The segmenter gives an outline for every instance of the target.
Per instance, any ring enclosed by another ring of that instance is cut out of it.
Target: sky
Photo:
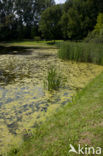
[[[55,0],[56,4],[61,3],[63,3],[67,0]]]

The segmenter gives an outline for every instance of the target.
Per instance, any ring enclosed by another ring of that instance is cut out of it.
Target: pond
[[[63,61],[57,58],[57,49],[53,48],[47,48],[21,47],[13,47],[3,48],[3,46],[0,50],[2,51],[0,58],[0,152],[3,153],[14,145],[20,145],[23,140],[23,135],[27,130],[31,131],[41,123],[48,119],[50,115],[56,112],[60,108],[72,101],[72,97],[77,91],[81,89],[91,80],[102,71],[103,71],[103,67],[97,65],[82,63],[77,63],[69,61]],[[43,82],[45,79],[48,69],[51,65],[55,65],[56,69],[68,80],[65,83],[64,87],[62,87],[57,91],[49,92],[43,88]]]

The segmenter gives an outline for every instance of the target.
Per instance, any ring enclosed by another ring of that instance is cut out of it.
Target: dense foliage
[[[62,38],[62,34],[60,22],[62,15],[62,6],[60,5],[55,5],[57,6],[50,7],[43,12],[42,17],[40,21],[40,25],[39,26],[41,31],[44,38],[49,39],[58,39]]]
[[[94,33],[101,36],[103,35],[103,13],[100,13],[97,18],[97,24],[95,26],[93,33]]]
[[[0,40],[20,39],[29,38],[34,38],[35,36],[39,36],[45,39],[63,39],[80,40],[87,36],[88,33],[93,30],[95,25],[97,21],[97,16],[99,15],[98,20],[100,21],[101,16],[98,14],[103,12],[103,1],[101,0],[67,0],[65,4],[55,5],[55,4],[54,0],[23,0],[0,0]],[[94,29],[98,29],[97,26]]]
[[[87,36],[88,33],[93,30],[93,29],[96,24],[96,20],[99,13],[99,12],[103,12],[103,1],[99,0],[98,1],[94,0],[67,0],[65,4],[61,7],[61,5],[57,7],[53,6],[50,8],[44,11],[41,17],[40,24],[40,29],[45,38],[49,39],[47,35],[49,31],[49,38],[53,39],[53,36],[55,40],[57,38],[57,34],[58,32],[58,37],[64,39],[78,40],[82,39]],[[58,9],[61,8],[62,10],[62,12],[60,13],[58,18]],[[49,21],[49,26],[48,24]],[[55,25],[55,30],[54,28]],[[59,28],[58,26],[59,24]],[[62,16],[61,14],[62,13]]]
[[[18,0],[0,0],[0,40],[20,39],[23,38],[32,38],[37,35],[38,35],[38,23],[42,12],[47,8],[55,4],[54,1],[54,0]]]
[[[94,27],[93,31],[91,31],[85,39],[86,42],[92,42],[99,43],[103,43],[103,13],[99,13],[99,15],[97,17],[97,22],[95,26]]]

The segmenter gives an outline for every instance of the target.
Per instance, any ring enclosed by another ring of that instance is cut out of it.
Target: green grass
[[[16,148],[12,149],[10,153],[7,155],[12,156],[16,155],[19,156],[73,156],[73,154],[72,153],[68,153],[69,147],[70,144],[74,145],[76,149],[79,143],[83,146],[87,145],[90,146],[97,147],[99,146],[103,148],[103,73],[102,73],[90,83],[81,91],[73,98],[73,102],[68,104],[62,108],[57,112],[53,114],[53,116],[49,118],[50,119],[38,127],[37,128],[33,134],[33,137],[27,140],[20,148]],[[76,155],[75,153],[74,156]]]
[[[79,62],[91,62],[95,64],[103,65],[103,45],[101,44],[92,43],[78,42],[64,42],[63,44],[62,42],[60,49],[58,53],[59,58],[66,60],[73,60]]]
[[[56,40],[54,44],[54,41],[45,41],[41,40],[43,41],[28,40],[24,40],[22,41],[16,41],[6,42],[2,42],[1,41],[0,46],[5,46],[3,45],[8,46],[26,46],[39,47],[48,46],[49,47],[53,46],[52,47],[54,46],[58,47],[56,46],[60,45],[60,43],[64,41],[60,40]]]

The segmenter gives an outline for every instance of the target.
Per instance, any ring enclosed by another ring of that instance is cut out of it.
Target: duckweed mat
[[[69,61],[63,61],[57,58],[57,49],[37,48],[38,49],[30,48],[26,48],[27,52],[22,54],[22,49],[18,52],[13,47],[13,55],[12,51],[8,54],[3,53],[0,57],[0,153],[4,153],[12,146],[21,144],[23,140],[23,136],[26,131],[32,131],[39,124],[43,122],[48,119],[50,115],[51,115],[60,108],[72,100],[72,96],[80,89],[81,89],[90,81],[97,75],[103,71],[103,67],[101,66],[91,64],[87,63],[77,63]],[[57,71],[61,73],[66,80],[64,87],[62,87],[57,91],[49,92],[43,88],[43,82],[47,74],[48,69],[51,65],[55,65]]]

